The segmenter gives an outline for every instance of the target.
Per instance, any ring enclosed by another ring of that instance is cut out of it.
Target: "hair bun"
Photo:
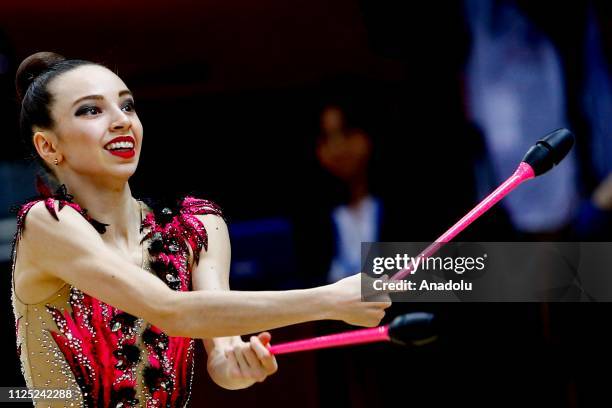
[[[52,67],[53,65],[65,60],[66,58],[59,54],[52,52],[37,52],[24,59],[19,66],[16,73],[16,77],[15,81],[18,100],[21,101],[30,85],[38,76]]]

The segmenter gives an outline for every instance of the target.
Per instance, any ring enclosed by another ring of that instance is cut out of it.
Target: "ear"
[[[56,159],[61,160],[61,154],[56,150],[57,140],[57,136],[50,131],[37,130],[33,136],[33,143],[35,148],[39,155],[48,165],[52,165]]]

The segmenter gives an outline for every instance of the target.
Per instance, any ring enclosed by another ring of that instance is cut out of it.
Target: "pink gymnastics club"
[[[420,253],[419,257],[428,258],[446,243],[450,241],[474,221],[523,182],[546,172],[562,160],[572,148],[574,141],[574,135],[567,129],[559,129],[547,135],[530,148],[514,173],[503,183],[430,245]],[[413,271],[413,263],[408,267],[399,271],[391,277],[391,280],[400,280]]]
[[[423,251],[419,256],[428,257],[434,253],[445,243],[450,241],[474,221],[523,182],[547,172],[561,161],[571,149],[575,140],[573,135],[568,129],[559,129],[547,135],[530,148],[513,175],[509,178],[454,225]],[[435,339],[431,334],[433,315],[425,313],[413,313],[398,317],[389,325],[346,332],[276,345],[268,347],[271,352],[276,355],[300,351],[384,341],[391,341],[403,344],[423,344]],[[411,268],[406,268],[395,274],[392,279],[397,280],[402,278],[411,272]]]
[[[434,329],[434,316],[428,313],[417,312],[396,317],[389,325],[351,331],[274,345],[269,345],[268,348],[272,354],[277,355],[302,351],[378,342],[389,341],[399,344],[406,345],[422,345],[435,340]]]

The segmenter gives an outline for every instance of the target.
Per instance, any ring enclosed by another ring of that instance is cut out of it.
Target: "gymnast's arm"
[[[88,294],[119,309],[142,318],[164,330],[168,335],[198,338],[208,338],[241,335],[312,320],[336,319],[359,325],[373,326],[379,323],[389,302],[360,302],[359,277],[351,277],[334,284],[312,289],[272,292],[246,292],[207,290],[188,292],[173,291],[155,276],[124,259],[109,249],[95,230],[78,212],[67,206],[57,212],[59,223],[52,217],[40,201],[32,207],[28,214],[19,247],[20,252],[28,262],[26,266],[61,279]]]
[[[205,227],[208,237],[208,249],[202,248],[199,259],[199,263],[193,268],[192,277],[193,291],[199,291],[207,290],[214,291],[229,291],[229,274],[231,258],[231,246],[227,226],[222,218],[214,215],[195,215]],[[203,344],[209,356],[216,347],[221,348],[225,348],[241,340],[239,336],[232,336],[228,337],[203,338]]]
[[[211,379],[220,386],[227,389],[240,389],[248,387],[257,382],[261,382],[268,376],[277,371],[278,367],[275,359],[266,348],[267,341],[261,339],[270,339],[268,332],[257,336],[252,336],[246,343],[240,336],[220,337],[202,340],[208,355],[207,368]],[[201,250],[198,264],[192,270],[193,290],[229,291],[229,277],[231,257],[231,247],[227,225],[221,217],[210,215],[195,215],[205,227],[208,235],[208,247]]]

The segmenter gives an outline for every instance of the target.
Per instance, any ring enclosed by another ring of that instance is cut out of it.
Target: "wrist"
[[[336,311],[337,313],[334,303],[334,284],[330,284],[311,289],[313,292],[313,304],[316,305],[314,320],[337,320]]]

